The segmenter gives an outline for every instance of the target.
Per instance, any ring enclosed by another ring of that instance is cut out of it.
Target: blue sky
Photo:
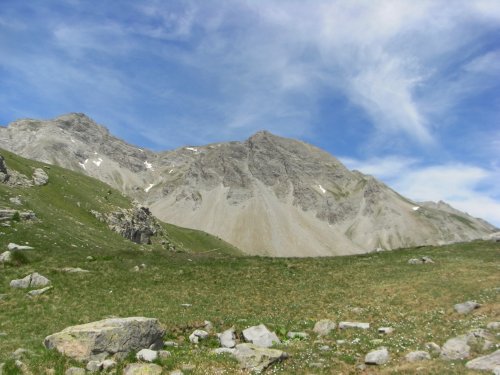
[[[283,136],[302,139],[329,151],[350,167],[375,175],[403,194],[415,200],[445,200],[456,207],[500,225],[500,0],[411,1],[299,0],[109,1],[0,0],[0,125],[21,118],[51,118],[67,112],[84,112],[128,142],[157,150],[229,140],[243,140],[262,128]]]

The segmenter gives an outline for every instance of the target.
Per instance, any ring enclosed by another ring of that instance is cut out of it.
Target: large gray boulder
[[[21,279],[17,279],[13,280],[9,283],[12,288],[21,288],[38,287],[42,287],[46,286],[50,284],[50,280],[36,272],[33,273]]]
[[[38,186],[42,186],[47,184],[49,180],[49,178],[47,174],[43,169],[39,168],[38,168],[34,170],[32,177],[34,185]]]
[[[112,318],[80,325],[67,327],[62,331],[46,337],[44,341],[45,347],[49,349],[55,349],[61,353],[78,361],[103,360],[108,357],[112,356],[117,359],[123,359],[129,352],[139,350],[145,348],[160,348],[162,345],[162,338],[164,331],[161,327],[157,319],[141,317],[130,317],[128,318]]]
[[[265,325],[261,324],[260,325],[247,328],[247,329],[243,330],[243,336],[246,341],[251,343],[257,346],[262,347],[268,348],[275,344],[280,344],[281,342],[277,335],[273,332],[269,331]]]
[[[259,373],[263,371],[272,364],[285,359],[288,358],[288,354],[280,350],[274,349],[264,348],[248,343],[241,344],[238,344],[233,354],[240,364],[241,368],[254,372]]]
[[[233,348],[236,346],[235,333],[235,328],[231,328],[217,335],[218,336],[221,347],[226,348]]]
[[[413,351],[405,355],[405,357],[406,361],[411,362],[415,362],[429,360],[431,359],[431,357],[429,353],[425,351]]]
[[[486,356],[479,357],[466,363],[466,367],[473,370],[493,371],[495,368],[500,367],[500,350],[498,350]]]
[[[463,335],[448,340],[441,348],[441,358],[447,360],[462,360],[468,358],[470,354],[470,347],[468,344],[468,339],[467,335]]]

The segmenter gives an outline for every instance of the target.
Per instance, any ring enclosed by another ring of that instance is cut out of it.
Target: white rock
[[[158,352],[154,350],[146,349],[142,349],[136,354],[136,358],[141,361],[150,362],[152,362],[158,359]]]
[[[30,296],[37,296],[43,294],[48,291],[52,289],[53,287],[51,286],[46,287],[41,289],[32,290],[27,293]]]
[[[189,337],[190,342],[197,344],[199,341],[207,338],[209,334],[206,331],[197,329],[199,330],[195,330]]]
[[[91,372],[99,372],[102,368],[102,362],[100,361],[92,360],[88,362],[86,366],[86,369]]]
[[[101,362],[102,369],[106,371],[107,370],[111,369],[117,366],[117,362],[113,360],[109,359],[107,359]]]
[[[49,177],[44,170],[40,168],[36,168],[34,171],[32,176],[33,182],[36,186],[41,186],[47,184],[49,180]]]
[[[10,282],[10,286],[14,288],[23,288],[34,287],[45,286],[49,284],[50,284],[50,280],[43,276],[35,272],[29,275],[28,275],[21,279],[13,280]]]
[[[1,254],[0,255],[0,263],[10,262],[12,258],[12,253],[10,251],[6,251]]]
[[[161,366],[155,364],[147,363],[132,363],[127,365],[123,371],[123,375],[161,375],[163,371]]]
[[[19,245],[15,243],[9,243],[7,246],[8,250],[30,250],[34,249],[33,247],[25,245]]]
[[[243,336],[246,341],[250,342],[259,347],[267,348],[275,344],[280,344],[281,342],[277,335],[273,332],[269,331],[264,324],[260,324],[260,325],[247,328],[247,329],[243,330]]]
[[[430,360],[431,358],[430,354],[428,352],[424,351],[415,351],[408,353],[405,357],[406,361],[411,362],[415,362],[419,361]]]
[[[69,267],[66,267],[59,270],[62,272],[71,273],[88,273],[91,271],[85,269]]]
[[[219,334],[218,335],[219,340],[221,347],[228,348],[234,348],[236,345],[235,335],[235,331],[233,327]]]
[[[480,308],[478,307],[482,306],[475,301],[468,301],[466,302],[454,305],[454,308],[457,313],[462,314],[468,314],[474,310],[475,309]]]
[[[378,334],[383,334],[388,335],[393,333],[394,332],[394,328],[390,327],[382,327],[378,328]]]
[[[370,324],[369,323],[355,322],[340,322],[339,325],[339,329],[357,328],[362,329],[368,329],[370,328]]]
[[[487,324],[487,329],[493,330],[495,331],[500,330],[500,322],[491,322]]]
[[[390,360],[390,356],[388,350],[384,347],[370,352],[365,356],[365,364],[374,365],[381,365],[386,363]]]
[[[233,355],[238,361],[243,369],[244,369],[259,373],[263,371],[272,364],[278,361],[288,358],[288,354],[280,350],[264,348],[248,343],[244,343],[236,345],[236,349]]]
[[[448,340],[441,348],[441,358],[447,360],[462,360],[468,358],[470,354],[470,347],[467,343],[468,340],[466,335],[462,335]]]
[[[328,319],[323,319],[315,323],[313,330],[316,334],[320,336],[324,336],[329,335],[331,331],[335,329],[336,325],[332,320]]]

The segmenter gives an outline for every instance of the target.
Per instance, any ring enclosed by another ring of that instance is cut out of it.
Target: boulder
[[[207,338],[209,334],[206,331],[197,329],[197,330],[194,331],[189,337],[190,342],[193,343],[197,344],[200,340],[203,340]]]
[[[500,350],[498,350],[486,356],[479,357],[466,363],[466,368],[473,370],[494,371],[496,367],[500,367]]]
[[[467,343],[468,339],[466,335],[463,335],[450,339],[442,346],[440,355],[442,359],[447,360],[462,360],[468,358],[470,354],[470,347]]]
[[[158,359],[158,352],[154,350],[148,349],[142,349],[136,354],[136,358],[141,361],[149,362],[153,362]]]
[[[340,322],[339,325],[339,329],[357,328],[362,329],[368,329],[370,328],[370,324],[369,323],[355,322]]]
[[[3,263],[10,262],[12,258],[12,253],[10,251],[6,251],[1,254],[0,255],[0,263]]]
[[[49,336],[45,338],[44,343],[45,347],[49,349],[55,349],[61,353],[76,360],[82,361],[97,360],[103,360],[108,357],[113,356],[117,359],[123,359],[129,352],[151,347],[157,346],[158,348],[162,346],[162,338],[164,331],[161,327],[157,319],[141,317],[131,317],[127,318],[112,318],[80,325],[67,327],[62,331]]]
[[[381,365],[386,363],[390,360],[390,356],[388,350],[384,347],[381,348],[370,352],[365,356],[365,364],[372,365]]]
[[[154,364],[136,363],[131,363],[126,366],[123,371],[123,375],[161,375],[162,373],[162,369],[163,368],[158,365]]]
[[[36,287],[45,286],[50,284],[50,280],[43,276],[35,272],[29,275],[28,275],[21,279],[12,280],[9,285],[13,288],[23,288]]]
[[[260,347],[266,347],[264,348],[270,347],[275,344],[280,344],[281,342],[277,335],[273,332],[269,331],[265,325],[261,324],[260,325],[247,328],[247,329],[243,330],[243,336],[246,341]]]
[[[233,354],[240,364],[241,368],[259,373],[263,371],[274,363],[288,358],[288,354],[280,350],[264,348],[248,343],[244,343],[242,344],[238,344]]]
[[[411,362],[416,362],[420,361],[429,360],[431,359],[431,357],[429,353],[425,351],[412,351],[405,356],[406,361]]]
[[[49,176],[47,174],[44,170],[40,168],[36,168],[33,173],[32,178],[33,182],[35,186],[42,186],[47,184],[49,180]]]
[[[8,250],[30,250],[34,249],[33,247],[25,245],[20,245],[13,243],[9,243],[7,246]]]
[[[330,332],[336,328],[336,323],[329,319],[323,319],[315,323],[313,330],[318,336],[325,336],[329,334],[330,334]]]
[[[454,307],[455,311],[459,314],[463,314],[463,315],[471,313],[474,310],[482,306],[475,301],[468,301],[466,302],[454,305]]]
[[[217,335],[218,336],[221,347],[226,348],[233,348],[236,346],[235,333],[235,328],[231,328]]]

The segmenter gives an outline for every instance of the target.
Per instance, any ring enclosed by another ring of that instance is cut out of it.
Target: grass
[[[24,252],[23,261],[0,267],[0,294],[8,294],[0,303],[0,333],[0,362],[6,362],[6,374],[18,374],[10,354],[20,346],[34,352],[23,360],[34,374],[42,374],[49,368],[61,374],[75,362],[42,348],[43,338],[68,326],[98,320],[112,316],[144,316],[158,318],[168,331],[165,338],[177,341],[180,347],[169,349],[173,355],[161,363],[166,372],[190,364],[197,367],[185,374],[237,374],[241,372],[235,360],[228,356],[213,356],[209,351],[218,344],[214,336],[196,346],[188,342],[189,333],[210,319],[218,332],[233,326],[239,331],[254,324],[264,323],[284,339],[286,331],[307,331],[312,338],[304,340],[289,340],[278,346],[290,354],[290,358],[268,371],[277,374],[341,374],[354,373],[368,351],[381,345],[388,346],[392,359],[388,365],[369,369],[372,374],[416,373],[418,367],[425,367],[418,374],[466,374],[465,361],[445,362],[439,359],[422,364],[408,364],[402,359],[408,351],[423,349],[426,342],[433,341],[441,345],[450,338],[500,319],[500,244],[482,241],[441,247],[425,247],[347,257],[304,259],[284,259],[239,256],[237,249],[205,233],[168,225],[164,228],[183,252],[169,252],[157,241],[150,246],[134,244],[111,232],[87,212],[91,209],[110,210],[117,206],[125,207],[131,203],[122,195],[95,180],[51,166],[49,185],[27,189],[12,189],[0,185],[0,202],[8,207],[8,197],[21,195],[22,209],[33,209],[41,221],[34,222],[14,222],[11,227],[0,227],[0,248],[5,248],[9,242],[28,243],[36,249]],[[36,270],[51,280],[54,288],[46,294],[32,299],[26,297],[26,291],[9,289],[9,280],[22,277]],[[325,318],[369,322],[373,326],[368,330],[335,331],[320,340],[312,332],[314,322]],[[484,305],[471,315],[460,316],[453,312],[453,305],[471,299],[476,300]],[[9,166],[16,165],[28,173],[39,164],[2,152]],[[435,265],[408,265],[408,259],[426,255],[434,259]],[[89,269],[90,274],[71,274],[59,272],[59,268],[68,266]],[[396,330],[391,336],[378,336],[376,328],[390,325]],[[144,262],[147,268],[135,273],[131,268]],[[318,348],[326,344],[332,349],[324,352]],[[337,345],[336,340],[346,340],[346,344]],[[91,254],[96,260],[86,261]],[[180,305],[193,304],[187,308]]]

